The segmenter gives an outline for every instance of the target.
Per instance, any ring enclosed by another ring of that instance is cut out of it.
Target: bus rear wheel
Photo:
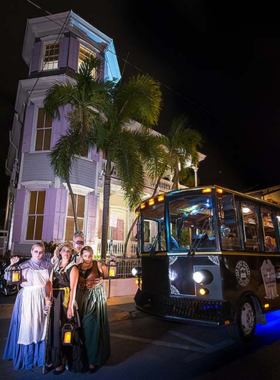
[[[250,297],[246,297],[240,302],[238,309],[237,307],[236,323],[230,326],[229,332],[231,337],[236,340],[241,340],[245,342],[250,342],[253,338],[255,333],[256,323],[256,313],[253,301]]]

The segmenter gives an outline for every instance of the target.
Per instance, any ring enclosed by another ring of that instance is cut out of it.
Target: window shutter
[[[91,159],[94,161],[99,162],[100,158],[100,154],[101,153],[97,152],[97,150],[95,146],[91,151]]]
[[[114,242],[116,240],[118,240],[117,237],[117,227],[113,227],[113,238]],[[111,237],[111,228],[109,228],[109,235],[108,235],[110,239]]]
[[[72,37],[70,37],[70,45],[69,52],[68,67],[73,69],[75,72],[77,71],[78,63],[79,48],[79,44],[78,40]]]
[[[14,215],[13,236],[13,242],[17,242],[16,243],[21,241],[21,234],[23,222],[23,215],[25,199],[27,193],[27,189],[19,189],[16,194],[15,211]]]
[[[87,244],[94,244],[95,242],[96,225],[97,205],[97,196],[90,194],[88,196],[88,206],[87,208],[88,212],[87,227],[87,231],[86,240]]]
[[[71,105],[67,104],[67,105],[63,107],[59,107],[60,119],[57,118],[53,119],[52,124],[51,148],[52,149],[54,148],[57,142],[62,135],[65,135],[68,128],[70,124],[67,118],[68,113],[71,111]]]
[[[54,225],[55,215],[55,211],[56,199],[57,193],[59,189],[51,188],[46,190],[45,204],[44,211],[44,217],[42,235],[42,240],[48,242],[53,240]]]
[[[30,72],[40,71],[39,70],[42,57],[42,49],[43,45],[42,41],[39,41],[34,44],[34,45],[32,57],[32,60],[30,68]]]
[[[124,239],[124,220],[122,220],[118,219],[117,222],[117,235],[116,240],[123,241]]]
[[[59,42],[59,51],[58,62],[58,66],[59,68],[63,68],[67,67],[68,54],[69,46],[69,37],[62,37]]]
[[[64,238],[64,233],[66,214],[67,201],[68,193],[67,189],[56,189],[55,212],[54,220],[53,233],[53,240],[56,241],[62,241]]]
[[[31,105],[28,105],[26,109],[24,125],[23,138],[22,148],[22,152],[25,153],[30,151],[31,143],[32,131],[35,106]]]

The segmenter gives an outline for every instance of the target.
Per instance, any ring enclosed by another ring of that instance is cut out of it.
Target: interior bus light
[[[204,288],[200,288],[199,290],[199,294],[202,296],[204,296],[209,294],[209,290]]]
[[[140,213],[141,212],[137,211],[135,213],[136,217],[138,217]]]
[[[268,304],[264,304],[264,308],[267,309],[271,306],[267,303]]]
[[[216,190],[217,193],[222,194],[223,192],[223,190],[218,188]]]
[[[159,197],[157,198],[159,202],[163,201],[164,199],[164,195],[159,195],[161,196],[157,196]]]
[[[155,204],[155,200],[154,199],[150,199],[148,202],[149,206],[151,206]]]
[[[197,271],[193,273],[193,280],[198,284],[202,285],[206,285],[210,284],[213,280],[213,276],[211,272],[207,270],[200,270],[202,271]]]
[[[212,189],[210,188],[205,188],[207,189],[203,189],[202,192],[203,193],[208,193],[212,192]]]
[[[146,206],[145,202],[144,204],[143,202],[140,206],[141,209],[144,209]]]

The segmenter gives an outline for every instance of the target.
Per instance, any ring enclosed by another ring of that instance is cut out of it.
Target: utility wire
[[[212,117],[218,120],[224,124],[228,126],[228,122],[227,122],[210,111],[204,107],[200,105],[193,100],[185,96],[174,90],[169,86],[168,86],[162,82],[155,78],[156,81],[162,86],[179,97],[180,97],[189,103],[196,107],[200,109]],[[138,71],[143,74],[148,74],[142,70],[138,67],[133,64],[126,59],[120,56],[114,52],[107,50],[108,51],[113,54],[119,59],[123,61],[124,61],[125,65],[129,65]],[[46,10],[45,10],[30,0],[27,0],[28,2],[49,15],[53,15],[53,14]],[[46,16],[44,16],[61,27],[61,23],[56,22],[60,20],[62,22],[64,21],[59,19],[55,20],[54,20]],[[65,21],[64,23],[61,30],[62,31],[65,25]],[[66,27],[65,29],[68,31],[71,31]],[[38,80],[37,80],[34,86],[36,85]],[[75,3],[76,0],[72,2]],[[69,16],[70,14],[71,10],[70,12],[69,10]],[[71,7],[72,9],[74,4]],[[61,32],[60,33],[58,37],[60,36]]]

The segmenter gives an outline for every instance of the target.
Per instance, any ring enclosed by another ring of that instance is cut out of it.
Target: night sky
[[[278,12],[268,5],[261,4],[260,8],[253,2],[223,2],[217,2],[193,0],[160,2],[154,1],[108,0],[97,1],[35,0],[36,4],[53,14],[72,10],[88,22],[114,40],[121,72],[124,68],[124,60],[127,56],[130,64],[125,65],[124,78],[138,74],[137,67],[161,82],[164,102],[159,124],[155,129],[162,133],[168,132],[172,119],[183,113],[189,115],[190,125],[203,135],[204,143],[200,151],[208,156],[200,165],[198,175],[202,184],[216,184],[241,191],[280,185],[280,172],[278,168],[278,148],[280,136],[280,106],[279,102],[280,82],[280,48]],[[1,80],[1,165],[0,169],[1,187],[1,208],[5,208],[8,180],[4,168],[8,149],[9,131],[12,127],[13,115],[18,80],[27,78],[28,70],[21,56],[27,18],[46,16],[45,12],[24,0],[5,2],[1,23],[2,47]]]

